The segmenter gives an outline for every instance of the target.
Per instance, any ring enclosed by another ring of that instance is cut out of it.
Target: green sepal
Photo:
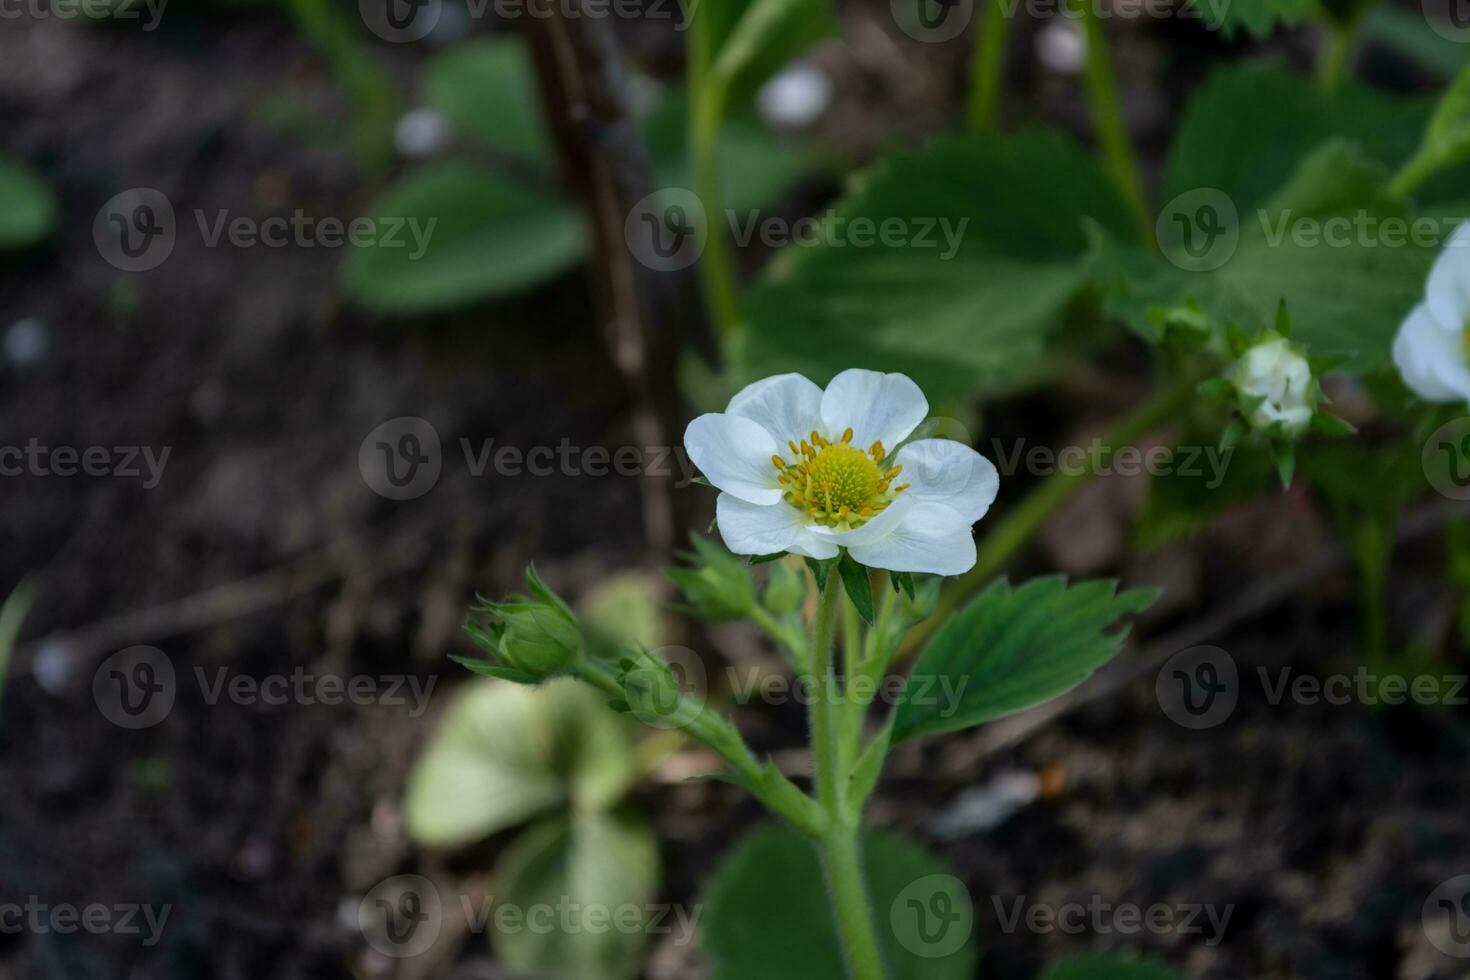
[[[858,564],[845,549],[838,560],[838,570],[848,596],[864,622],[870,626],[874,623],[874,605],[870,579],[867,568]]]

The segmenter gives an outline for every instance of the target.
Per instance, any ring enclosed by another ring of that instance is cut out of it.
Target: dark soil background
[[[202,247],[191,212],[360,214],[372,194],[345,152],[296,143],[258,121],[261,97],[283,93],[340,115],[342,106],[316,55],[274,8],[212,9],[174,1],[157,32],[25,17],[0,23],[0,147],[48,174],[64,200],[63,231],[44,248],[0,262],[0,330],[34,319],[48,342],[43,359],[0,361],[0,444],[169,448],[163,478],[29,476],[0,479],[0,591],[29,576],[38,593],[5,687],[0,745],[0,902],[171,903],[174,912],[156,947],[123,935],[0,933],[0,978],[27,978],[500,977],[491,949],[471,936],[426,966],[389,963],[369,951],[350,913],[376,881],[404,870],[454,876],[464,863],[418,853],[404,840],[398,814],[405,772],[451,690],[467,677],[444,656],[467,648],[457,629],[472,594],[507,591],[531,557],[571,597],[642,552],[638,483],[626,477],[471,477],[457,448],[460,437],[516,445],[631,445],[629,398],[591,323],[589,290],[578,275],[513,301],[427,322],[381,323],[342,306],[335,285],[340,254],[328,249]],[[1063,954],[1098,948],[1146,949],[1194,977],[1440,980],[1470,976],[1470,962],[1443,957],[1426,938],[1419,909],[1439,882],[1470,871],[1470,728],[1464,708],[1273,705],[1250,683],[1226,724],[1190,733],[1160,712],[1150,672],[1011,747],[988,749],[981,733],[904,750],[878,796],[873,819],[923,838],[963,876],[975,898],[982,978],[1029,978]],[[1137,558],[1124,546],[1141,487],[1109,478],[1056,518],[1022,570],[1059,570],[1168,585],[1169,597],[1139,624],[1129,658],[1265,581],[1288,580],[1333,547],[1319,504],[1297,492],[1237,510],[1203,538]],[[844,38],[815,55],[837,81],[839,99],[821,133],[858,159],[893,140],[917,140],[957,123],[968,45],[916,46],[895,31],[884,6],[845,9]],[[390,706],[210,705],[190,683],[160,725],[129,732],[103,718],[92,696],[93,674],[104,657],[137,643],[158,646],[179,666],[261,677],[294,671],[438,678],[429,712],[418,718]],[[1358,665],[1356,585],[1341,563],[1206,637],[1235,656],[1242,675],[1286,662],[1320,676]],[[664,840],[665,900],[692,905],[717,856],[761,815],[731,787],[684,782],[677,758],[637,792]],[[1135,23],[1118,32],[1120,72],[1140,145],[1155,169],[1180,106],[1212,61],[1244,50],[1193,27]],[[1115,902],[1234,905],[1224,936],[1006,932],[992,897],[1055,905],[1099,895]],[[102,260],[89,233],[98,207],[122,188],[158,187],[180,213],[179,247],[158,270],[124,275]],[[404,415],[429,419],[445,442],[445,473],[428,496],[398,504],[374,494],[357,468],[358,445],[382,421]],[[1391,627],[1401,637],[1447,622],[1455,598],[1437,583],[1442,554],[1430,538],[1397,552]],[[1087,132],[1079,87],[1034,66],[1030,26],[1017,30],[1007,115]],[[1041,774],[1042,795],[1004,821],[957,836],[934,830],[965,791],[1015,772]],[[994,407],[991,426],[1058,443],[1101,424],[1076,402],[1035,398]],[[795,706],[745,713],[753,743],[772,752],[800,743],[803,723]],[[630,51],[664,72],[678,66],[678,37],[635,24],[622,26]],[[653,948],[649,977],[699,977],[696,950]],[[1387,55],[1370,53],[1364,64],[1382,84],[1409,89],[1423,80]],[[772,657],[738,629],[708,638],[721,656]],[[409,87],[420,52],[382,44],[373,50]],[[1287,32],[1268,46],[1290,60],[1311,51],[1307,32]],[[834,188],[815,186],[788,206],[819,205]]]

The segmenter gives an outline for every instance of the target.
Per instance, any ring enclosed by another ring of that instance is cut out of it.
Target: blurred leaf
[[[1243,219],[1290,179],[1310,152],[1332,139],[1359,143],[1365,157],[1391,168],[1413,154],[1435,105],[1434,99],[1395,97],[1351,80],[1329,90],[1310,79],[1281,68],[1247,63],[1217,69],[1192,98],[1176,131],[1161,200],[1168,201],[1187,191],[1213,187],[1229,196]]]
[[[1408,237],[1397,247],[1379,242],[1376,231],[1359,232],[1354,222],[1400,219],[1408,231],[1409,212],[1382,189],[1385,173],[1352,145],[1333,140],[1305,158],[1279,191],[1239,214],[1238,241],[1218,269],[1192,272],[1162,257],[1145,254],[1099,232],[1094,243],[1092,273],[1106,297],[1106,309],[1149,338],[1158,336],[1154,311],[1198,303],[1217,330],[1233,320],[1250,336],[1274,323],[1283,299],[1292,311],[1293,337],[1312,353],[1349,352],[1341,367],[1359,372],[1388,364],[1392,341],[1403,318],[1422,297],[1424,281],[1437,250],[1414,245]],[[1319,229],[1330,220],[1348,222],[1345,242],[1329,244],[1325,238],[1298,238],[1294,228]]]
[[[1425,131],[1423,141],[1414,157],[1404,165],[1404,172],[1412,176],[1416,182],[1459,165],[1470,159],[1470,64],[1467,64],[1443,95]]]
[[[0,155],[0,251],[25,248],[39,243],[54,231],[60,216],[60,204],[50,185],[37,173],[19,161]]]
[[[22,624],[30,608],[32,600],[32,588],[27,580],[19,583],[0,607],[0,701],[3,701],[3,696],[9,673],[9,665]]]
[[[644,821],[631,815],[579,811],[537,824],[508,847],[497,862],[498,900],[491,913],[501,906],[518,908],[529,915],[541,908],[553,910],[545,926],[528,919],[524,925],[504,930],[496,928],[492,944],[507,966],[519,973],[593,980],[621,980],[638,974],[643,946],[648,935],[647,906],[658,891],[660,873],[657,839]],[[676,921],[659,924],[677,929]]]
[[[1149,479],[1147,498],[1136,526],[1136,538],[1140,548],[1150,549],[1190,536],[1203,530],[1231,505],[1258,498],[1270,487],[1275,468],[1271,457],[1255,445],[1234,446],[1227,462],[1222,462],[1221,451],[1201,434],[1185,445],[1175,448],[1163,472]]]
[[[1221,29],[1228,38],[1245,31],[1258,40],[1272,33],[1278,25],[1295,23],[1310,16],[1321,9],[1316,0],[1203,0],[1190,5],[1202,14],[1204,24],[1211,29]]]
[[[1454,76],[1465,66],[1466,56],[1464,45],[1439,33],[1430,26],[1428,19],[1432,15],[1418,8],[1382,4],[1373,8],[1366,17],[1363,28],[1365,35],[1411,59],[1424,69],[1446,78]]]
[[[749,328],[748,347],[733,352],[736,373],[746,380],[786,371],[801,371],[821,385],[843,368],[862,367],[907,373],[937,402],[1010,383],[1020,366],[1038,359],[1063,310],[1083,284],[1084,216],[1124,235],[1133,226],[1109,179],[1087,155],[1063,137],[1030,132],[1010,139],[985,134],[939,139],[923,151],[896,153],[856,178],[849,193],[833,205],[827,228],[816,243],[788,245],[741,300]],[[862,244],[853,244],[854,222],[867,231]],[[886,223],[899,235],[875,234]]]
[[[1157,597],[1157,590],[1137,589],[1116,593],[1116,581],[1096,580],[1069,587],[1063,577],[1036,578],[1013,590],[1007,581],[998,581],[947,622],[921,653],[899,698],[893,739],[895,744],[910,738],[971,727],[1041,704],[1077,686],[1118,653],[1128,627],[1109,634],[1103,632],[1124,616],[1147,609]]]
[[[590,646],[598,647],[597,653],[605,659],[615,658],[618,646],[637,646],[654,649],[669,643],[669,626],[661,605],[659,588],[646,574],[639,572],[625,572],[612,575],[587,592],[579,603],[580,621],[584,634],[591,637]]]
[[[1137,958],[1127,954],[1107,953],[1090,953],[1069,957],[1056,963],[1043,975],[1042,980],[1184,980],[1183,974],[1164,964],[1154,961]]]
[[[488,169],[455,161],[426,165],[393,186],[377,202],[371,214],[380,229],[402,222],[394,245],[380,237],[371,245],[350,249],[343,267],[344,287],[351,298],[368,309],[387,314],[434,312],[505,296],[553,278],[582,259],[588,245],[581,215],[561,197],[524,186]],[[406,221],[414,218],[428,239],[422,255]]]
[[[555,161],[528,52],[519,36],[508,35],[476,38],[457,44],[434,56],[424,68],[421,85],[426,102],[442,114],[460,130],[525,163],[551,168]]]
[[[630,776],[632,740],[625,721],[605,707],[604,698],[583,683],[565,678],[532,688],[489,679],[469,682],[450,707],[410,773],[404,806],[409,835],[420,844],[445,847],[460,846],[521,823],[535,815],[571,801],[583,809],[611,806]]]
[[[704,894],[703,948],[713,962],[710,980],[826,980],[846,975],[820,862],[811,842],[786,827],[764,827],[749,835],[725,858]],[[896,834],[876,830],[865,833],[863,848],[864,866],[875,922],[891,980],[966,980],[974,975],[977,957],[973,944],[965,941],[947,955],[937,956],[932,931],[927,942],[920,931],[936,922],[918,922],[906,903],[934,896],[933,890],[903,893],[928,876],[940,876],[951,888],[963,888],[943,864],[917,844]],[[940,920],[940,943],[953,942],[946,930],[961,929],[969,936],[974,911],[967,906],[966,922]]]

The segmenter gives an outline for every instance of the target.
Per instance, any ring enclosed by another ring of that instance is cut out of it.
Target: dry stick
[[[650,191],[649,167],[628,92],[616,40],[606,19],[582,15],[580,0],[537,0],[536,16],[522,18],[567,186],[580,197],[594,236],[595,293],[613,361],[626,382],[635,407],[632,416],[633,433],[645,449],[672,446],[668,435],[677,429],[682,416],[675,389],[676,338],[658,327],[670,321],[664,314],[668,283],[658,283],[637,263],[624,237],[625,222],[635,204]],[[651,563],[660,564],[671,552],[678,524],[670,481],[650,471],[645,461],[641,482],[645,539]]]
[[[1116,660],[1073,691],[1041,706],[990,725],[983,730],[966,755],[967,766],[1000,751],[1013,747],[1061,716],[1085,704],[1111,694],[1144,675],[1156,670],[1175,653],[1199,645],[1236,625],[1262,613],[1348,563],[1350,556],[1341,545],[1333,544],[1304,567],[1290,573],[1259,581],[1216,611],[1178,629],[1149,644],[1141,655]],[[1457,520],[1464,520],[1470,511],[1463,507],[1430,506],[1411,515],[1403,524],[1395,540],[1396,547],[1423,538]]]

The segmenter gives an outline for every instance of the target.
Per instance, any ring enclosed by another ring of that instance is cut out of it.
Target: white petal
[[[926,502],[942,503],[972,523],[979,520],[989,509],[998,492],[999,476],[993,463],[968,446],[952,440],[940,439],[925,439],[909,443],[899,452],[896,462],[904,466],[897,482],[911,485],[902,495]]]
[[[894,373],[889,374],[859,369],[849,369],[837,375],[826,388],[821,401],[821,415],[825,437],[832,439],[839,438],[848,426],[854,429],[853,445],[865,449],[880,440],[889,451],[911,433],[928,414],[928,404],[920,388],[905,375]]]
[[[783,493],[776,481],[777,472],[771,460],[778,448],[772,436],[759,424],[747,418],[722,414],[705,414],[693,420],[686,429],[684,442],[691,460],[703,475],[717,488],[754,504],[776,504]]]
[[[717,501],[717,527],[727,547],[732,553],[742,555],[768,555],[790,550],[802,534],[803,522],[801,512],[784,501],[769,505],[752,504],[728,493],[721,493]]]
[[[941,504],[917,503],[906,511],[902,521],[888,534],[872,542],[849,547],[852,557],[865,566],[901,571],[942,575],[958,575],[971,569],[976,561],[976,549],[969,522],[960,514]]]
[[[821,424],[820,408],[823,394],[821,388],[801,374],[776,375],[751,384],[738,393],[729,403],[727,414],[749,418],[764,427],[784,453],[787,440],[799,443]]]
[[[1462,332],[1470,322],[1470,221],[1460,226],[1446,243],[1435,263],[1428,278],[1426,301],[1435,318],[1446,327],[1454,327]]]
[[[1470,373],[1463,335],[1444,329],[1426,305],[1422,304],[1412,311],[1403,323],[1393,345],[1394,361],[1406,385],[1422,398],[1432,402],[1470,401]]]
[[[808,557],[818,560],[825,560],[836,557],[838,553],[838,546],[829,538],[820,536],[812,532],[811,528],[805,528],[800,535],[787,549],[792,554]]]

